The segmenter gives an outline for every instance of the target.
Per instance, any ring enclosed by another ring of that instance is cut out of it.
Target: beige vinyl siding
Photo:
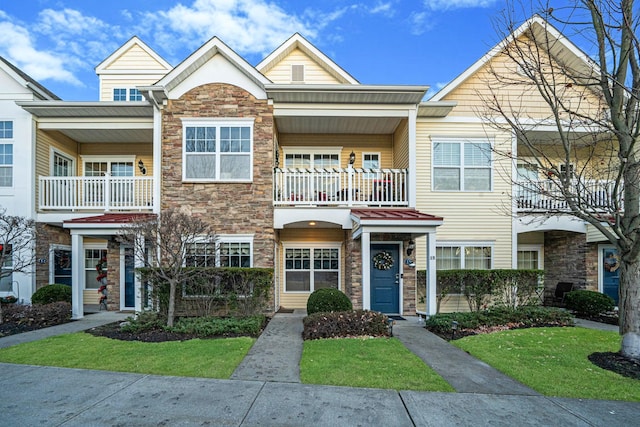
[[[343,147],[340,155],[341,167],[347,167],[350,153],[353,151],[356,155],[356,161],[353,167],[362,167],[362,152],[373,152],[380,153],[381,168],[390,168],[394,167],[393,156],[393,136],[384,134],[380,135],[358,134],[354,135],[342,134],[280,134],[279,138],[281,166],[284,166],[284,150],[287,146],[296,147],[312,148],[333,147]]]
[[[101,86],[100,101],[113,101],[113,88],[122,88],[127,89],[127,101],[129,94],[129,89],[134,88],[137,86],[149,86],[159,80],[159,76],[147,76],[133,75],[129,78],[123,79],[124,78],[115,79],[108,76],[103,76],[101,79]]]
[[[456,294],[451,294],[444,299],[441,303],[440,308],[440,313],[463,312],[468,312],[470,311],[468,303],[464,295]]]
[[[432,169],[431,154],[433,137],[472,138],[485,138],[504,149],[511,146],[510,135],[491,135],[480,125],[430,122],[420,119],[417,124],[417,148],[416,158],[418,166],[417,175],[417,209],[423,212],[443,217],[445,223],[437,229],[437,240],[451,242],[493,242],[492,261],[493,268],[511,268],[512,246],[512,235],[511,204],[508,196],[511,192],[511,184],[509,174],[512,166],[509,160],[494,155],[492,173],[492,192],[448,191],[432,191],[431,173]],[[417,239],[417,268],[424,269],[426,264],[426,238]]]
[[[519,245],[544,245],[544,232],[527,232],[525,233],[520,233],[517,237]]]
[[[590,224],[587,224],[586,229],[586,241],[589,243],[600,242],[604,242],[609,243],[609,241],[597,228]]]
[[[304,83],[313,84],[337,84],[341,83],[319,64],[312,59],[299,49],[295,49],[281,61],[266,72],[265,76],[275,83],[284,84],[292,83],[292,65],[304,65]]]
[[[409,168],[409,156],[408,123],[405,119],[399,125],[393,137],[393,144],[394,168]]]
[[[156,70],[162,72],[167,72],[166,68],[137,44],[133,44],[128,50],[124,52],[114,61],[105,68],[105,70],[117,71],[124,70]]]
[[[98,144],[86,143],[80,145],[80,155],[104,156],[106,159],[110,156],[135,156],[134,165],[134,176],[143,176],[138,167],[138,161],[142,160],[147,172],[145,176],[153,176],[153,157],[152,152],[153,148],[151,144],[116,143],[104,144]],[[84,174],[82,160],[78,168],[79,175]]]
[[[543,118],[549,116],[549,109],[535,87],[529,84],[523,76],[523,84],[506,84],[497,82],[492,72],[514,79],[519,75],[517,65],[503,53],[495,57],[463,82],[443,99],[447,101],[456,101],[459,103],[448,116],[482,116],[487,114],[486,108],[483,104],[483,99],[490,99],[495,94],[503,107],[519,113],[520,116],[527,117]],[[562,89],[564,101],[572,105],[579,106],[582,113],[591,115],[598,110],[598,99],[591,90],[573,85],[564,85],[566,79],[556,76],[558,82],[557,87]],[[585,98],[591,101],[585,103]]]
[[[341,269],[340,278],[340,290],[345,291],[345,286],[344,282],[345,278],[345,247],[344,243],[345,233],[342,229],[308,229],[286,229],[280,230],[280,242],[278,250],[279,255],[276,266],[279,283],[276,284],[280,306],[287,308],[306,308],[307,301],[310,293],[285,293],[284,249],[283,244],[298,244],[302,243],[307,244],[310,248],[315,243],[340,243],[340,265]]]
[[[97,292],[97,289],[84,289],[83,292],[83,303],[85,304],[94,305],[98,305],[99,303],[99,298],[101,294]]]
[[[41,176],[51,176],[52,148],[60,152],[73,158],[75,167],[77,172],[79,163],[77,153],[78,144],[71,139],[59,133],[49,133],[38,129],[36,132],[36,163],[35,165],[36,179]],[[34,197],[37,203],[39,199],[39,184],[37,184]]]

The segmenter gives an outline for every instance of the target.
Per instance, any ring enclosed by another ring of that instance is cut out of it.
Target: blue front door
[[[132,248],[126,248],[124,256],[124,304],[126,308],[135,308],[135,262]]]
[[[399,252],[398,245],[390,244],[371,244],[370,279],[371,303],[371,310],[391,314],[399,314],[400,271],[399,264]]]
[[[609,296],[615,300],[615,304],[618,305],[619,298],[618,294],[619,284],[619,269],[620,263],[618,257],[616,248],[604,248],[601,252],[602,271],[603,273],[602,279],[603,289],[603,293]]]

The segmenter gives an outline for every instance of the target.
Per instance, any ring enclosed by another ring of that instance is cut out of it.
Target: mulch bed
[[[623,376],[638,380],[640,380],[640,361],[628,358],[617,352],[603,352],[599,353],[593,353],[587,357],[591,362],[601,368],[615,372]]]

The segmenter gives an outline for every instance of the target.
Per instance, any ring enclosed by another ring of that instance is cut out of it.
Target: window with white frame
[[[517,269],[541,269],[541,261],[540,257],[541,253],[541,245],[519,245],[517,251]]]
[[[221,236],[214,242],[195,242],[189,245],[186,249],[185,265],[193,267],[239,267],[248,268],[252,266],[252,237],[248,236]]]
[[[5,140],[13,140],[13,121],[0,121],[0,187],[11,187],[13,184],[13,143],[6,143]]]
[[[0,279],[0,292],[13,292],[13,263],[12,256],[11,245],[6,245],[6,249],[4,245],[0,245],[0,251],[4,250],[5,253],[2,265],[0,266],[2,270],[2,276]]]
[[[113,91],[113,101],[126,101],[127,99],[127,89],[125,88],[114,88]]]
[[[445,245],[436,247],[436,270],[463,269],[492,269],[492,245],[469,244],[457,244]]]
[[[285,247],[285,292],[312,292],[317,289],[324,288],[339,288],[339,284],[340,276],[339,272],[340,262],[340,250],[338,246],[333,247]]]
[[[433,142],[433,190],[438,191],[490,191],[492,186],[492,165],[491,144],[485,140],[468,140],[464,141],[444,140],[439,140]]]
[[[252,180],[253,123],[252,119],[240,119],[223,121],[209,120],[204,121],[192,120],[183,120],[183,180],[207,182],[216,181],[237,181],[244,182]]]
[[[102,285],[102,281],[98,280],[98,276],[102,273],[106,273],[107,269],[107,249],[89,248],[85,248],[85,289],[97,289]]]
[[[131,88],[129,91],[129,101],[142,101],[143,99],[143,97],[139,90],[135,88]]]

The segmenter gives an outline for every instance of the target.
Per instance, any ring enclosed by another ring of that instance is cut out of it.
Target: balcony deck
[[[361,206],[398,207],[408,206],[407,169],[366,169],[349,167],[347,168],[275,168],[274,173],[274,206]]]
[[[557,185],[550,181],[527,181],[517,184],[515,201],[517,211],[531,213],[564,212],[571,210],[569,202],[562,194]],[[573,180],[571,184],[573,201],[586,210],[607,212],[614,209],[614,203],[618,203],[617,209],[623,209],[622,186],[617,190],[619,194],[615,195],[615,181],[605,180]]]
[[[40,176],[38,180],[39,187],[39,211],[102,211],[106,212],[113,211],[152,211],[154,202],[153,197],[154,177],[115,177],[107,175],[100,177],[85,177],[81,176],[59,177]]]

